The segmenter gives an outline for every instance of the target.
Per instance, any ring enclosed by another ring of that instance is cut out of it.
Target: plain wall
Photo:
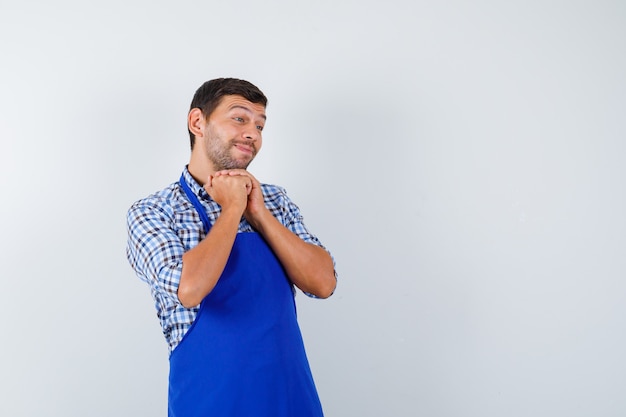
[[[138,280],[125,259],[125,214],[132,202],[177,180],[189,156],[186,115],[193,92],[205,80],[226,75],[249,79],[270,97],[263,149],[250,169],[261,181],[283,185],[304,213],[307,225],[334,253],[340,280],[336,295],[322,302],[297,294],[300,323],[327,417],[432,416],[626,416],[625,308],[626,284],[626,167],[626,5],[617,1],[367,1],[267,2],[177,1],[40,2],[0,0],[0,170],[2,181],[0,302],[2,317],[0,416],[166,416],[167,350],[146,284]]]

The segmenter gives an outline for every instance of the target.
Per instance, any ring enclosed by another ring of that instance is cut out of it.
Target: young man
[[[261,148],[267,98],[257,87],[244,80],[228,78],[207,81],[195,93],[187,119],[191,143],[191,158],[179,181],[133,205],[128,212],[128,237],[127,257],[140,278],[149,284],[163,331],[170,348],[169,416],[248,416],[297,417],[322,416],[322,410],[309,367],[296,317],[294,285],[310,296],[327,299],[333,292],[336,284],[333,259],[317,238],[307,230],[297,207],[280,187],[260,183],[246,169]]]

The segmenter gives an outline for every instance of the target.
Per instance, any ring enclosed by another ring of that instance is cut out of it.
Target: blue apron
[[[311,373],[296,316],[295,300],[291,284],[276,256],[258,233],[238,233],[225,268],[215,287],[201,303],[199,312],[192,326],[170,356],[168,417],[246,416],[263,417],[322,417],[323,413]],[[211,226],[205,210],[181,175],[180,185],[200,215],[207,235]]]

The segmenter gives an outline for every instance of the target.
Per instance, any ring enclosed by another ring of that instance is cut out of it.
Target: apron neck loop
[[[179,182],[181,187],[189,200],[193,205],[198,213],[202,221],[205,230],[205,234],[208,234],[211,224],[209,218],[205,209],[202,205],[198,198],[192,190],[188,183],[186,181],[183,173],[180,178]]]

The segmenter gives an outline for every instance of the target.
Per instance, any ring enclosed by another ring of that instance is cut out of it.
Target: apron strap
[[[205,231],[207,235],[211,227],[210,221],[205,209],[202,205],[197,196],[193,192],[184,177],[184,173],[182,173],[179,182],[187,197],[193,205],[198,213],[202,221]]]

